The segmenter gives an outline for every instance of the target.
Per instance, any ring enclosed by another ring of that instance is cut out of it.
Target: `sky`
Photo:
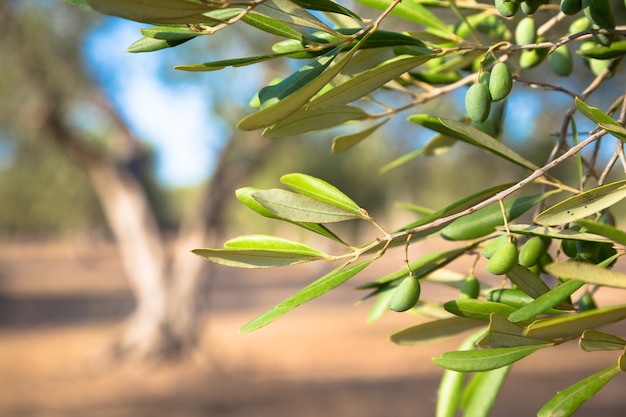
[[[216,161],[216,156],[230,134],[230,127],[213,112],[214,101],[210,89],[200,87],[193,80],[195,73],[185,73],[187,77],[174,77],[174,83],[171,77],[163,77],[163,71],[179,72],[171,67],[178,63],[176,54],[169,50],[136,54],[126,52],[127,47],[142,36],[138,29],[148,25],[107,17],[87,36],[84,48],[85,58],[91,70],[102,84],[105,90],[136,136],[152,145],[156,152],[157,177],[163,185],[170,187],[182,187],[197,184],[211,174]],[[214,78],[217,83],[220,77],[216,72]]]

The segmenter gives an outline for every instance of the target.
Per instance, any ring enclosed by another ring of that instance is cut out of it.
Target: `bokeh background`
[[[148,54],[129,54],[125,49],[140,36],[141,25],[75,8],[58,1],[4,1],[0,6],[0,416],[323,416],[433,416],[440,371],[429,358],[459,344],[459,339],[412,348],[394,346],[386,336],[421,319],[409,315],[389,314],[375,324],[365,324],[370,303],[356,303],[361,295],[354,286],[403,267],[403,253],[389,255],[387,260],[329,295],[297,309],[266,328],[252,334],[238,334],[239,327],[327,271],[328,266],[308,265],[281,270],[243,271],[206,265],[188,252],[195,247],[214,246],[241,233],[274,233],[332,250],[313,236],[269,220],[256,218],[233,197],[239,186],[277,187],[281,175],[296,171],[318,176],[338,186],[392,230],[416,216],[393,206],[398,202],[437,208],[488,186],[518,179],[523,172],[460,143],[441,157],[421,157],[383,175],[380,167],[423,144],[431,134],[407,127],[402,115],[348,154],[331,154],[332,133],[324,132],[293,139],[272,140],[233,129],[236,122],[251,110],[248,105],[258,88],[300,63],[284,62],[205,73],[174,71],[174,65],[266,53],[272,40],[238,27],[170,49]],[[610,364],[615,355],[583,354],[573,345],[538,353],[516,365],[493,415],[530,416],[559,389]],[[539,100],[517,86],[503,111],[505,123],[500,136],[511,146],[540,164],[550,147],[566,102],[557,94],[544,93]],[[623,416],[623,379],[621,375],[580,411],[580,415]],[[462,116],[462,90],[447,98],[421,106],[419,112]],[[349,225],[339,231],[355,244],[377,232]],[[413,257],[449,243],[430,242],[412,247]],[[576,91],[594,76],[581,71],[581,76],[564,82]],[[620,294],[598,293],[600,303],[621,303]],[[159,286],[146,289],[139,277],[152,275]],[[424,294],[435,299],[444,295],[439,288],[427,287]],[[467,273],[468,263],[460,262],[450,266],[460,274]],[[624,81],[623,71],[615,78]]]

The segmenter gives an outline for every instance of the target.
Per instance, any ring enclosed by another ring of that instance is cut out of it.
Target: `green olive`
[[[536,236],[531,238],[523,244],[520,251],[518,260],[520,265],[527,267],[531,267],[539,263],[546,249],[543,241],[540,237]]]
[[[515,1],[499,0],[495,0],[495,7],[502,16],[507,17],[512,17],[516,14],[520,7],[519,2]]]
[[[415,277],[409,276],[402,281],[399,286],[395,289],[391,299],[390,306],[391,309],[397,312],[404,312],[414,307],[418,301],[420,296],[421,288],[419,280]]]
[[[492,101],[498,101],[506,98],[512,89],[513,81],[512,75],[505,63],[500,62],[494,65],[492,69],[488,85],[490,94]]]
[[[480,283],[475,275],[469,274],[465,279],[461,285],[460,290],[460,299],[475,299],[479,297],[480,291]]]
[[[568,29],[569,34],[574,34],[582,32],[589,29],[591,27],[591,23],[587,17],[583,16],[579,18],[578,18],[571,23]]]
[[[582,10],[582,0],[561,0],[560,5],[561,10],[564,14],[569,15],[574,15],[578,13]]]
[[[465,97],[465,105],[467,113],[471,120],[477,122],[484,122],[489,115],[491,103],[491,98],[488,87],[481,83],[475,83],[468,90]]]
[[[517,25],[515,31],[515,40],[518,45],[525,45],[535,43],[537,39],[537,28],[535,20],[533,17],[524,17]]]
[[[495,275],[504,275],[513,269],[518,263],[518,258],[519,254],[516,243],[512,242],[507,242],[499,248],[496,251],[489,260],[486,267],[487,271]]]
[[[508,235],[501,235],[494,238],[489,241],[485,246],[482,253],[485,258],[490,259],[496,251],[498,249],[505,243],[509,241]]]
[[[524,0],[520,5],[520,10],[526,15],[531,15],[535,13],[538,9],[545,2],[542,0]]]
[[[548,62],[550,67],[555,74],[562,76],[568,76],[572,73],[574,66],[573,58],[570,50],[567,45],[562,45],[554,50],[548,57]]]
[[[581,297],[578,302],[578,309],[581,311],[587,311],[597,309],[597,306],[593,297],[589,292],[585,292]]]
[[[548,48],[536,48],[538,49],[523,50],[520,56],[519,64],[521,68],[525,69],[529,69],[534,67],[540,64],[545,58],[549,50]]]

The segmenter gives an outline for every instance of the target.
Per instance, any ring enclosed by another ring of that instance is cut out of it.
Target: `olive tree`
[[[515,180],[474,192],[445,207],[428,207],[428,201],[402,207],[414,210],[414,220],[400,227],[386,227],[341,190],[322,179],[296,172],[279,178],[284,188],[264,189],[249,187],[238,189],[235,196],[257,215],[303,228],[335,243],[335,253],[276,236],[249,234],[226,241],[221,248],[193,249],[194,254],[221,265],[246,268],[281,267],[308,262],[336,262],[340,265],[242,327],[242,333],[258,330],[295,308],[345,283],[388,254],[392,248],[404,249],[406,257],[397,270],[359,287],[373,303],[369,319],[373,321],[389,311],[418,313],[432,318],[392,334],[391,341],[406,346],[472,331],[459,350],[443,353],[432,360],[444,369],[436,415],[453,416],[460,410],[467,416],[488,415],[512,364],[540,350],[577,340],[582,351],[615,351],[615,363],[560,391],[537,412],[541,416],[570,415],[626,367],[625,338],[597,329],[626,319],[626,304],[597,306],[593,296],[599,288],[626,289],[626,276],[616,270],[626,245],[626,233],[616,225],[615,207],[626,195],[624,143],[626,139],[626,94],[621,64],[626,48],[623,4],[602,0],[563,0],[559,5],[542,0],[480,2],[461,0],[358,0],[346,6],[330,0],[157,0],[71,0],[72,4],[150,24],[129,51],[149,52],[205,37],[235,25],[247,25],[267,36],[267,54],[179,65],[183,71],[210,71],[277,60],[301,62],[292,73],[260,89],[252,104],[258,108],[240,121],[237,128],[272,138],[283,138],[345,126],[332,141],[333,153],[346,152],[404,112],[408,129],[433,132],[427,143],[384,167],[398,169],[409,160],[426,155],[446,158],[446,150],[463,141],[520,170]],[[536,102],[550,93],[567,102],[541,163],[508,145],[506,126],[515,122],[501,110],[513,93],[522,92]],[[347,242],[333,225],[347,220],[371,224],[378,235],[369,241]],[[464,95],[465,117],[458,117],[450,107],[437,109],[437,114],[423,113],[423,103],[435,102],[455,93]],[[417,242],[442,237],[456,246],[411,259],[408,248]],[[460,290],[445,302],[433,302],[421,287],[426,281]],[[460,276],[447,266],[459,258],[468,258],[471,268]],[[477,277],[500,276],[501,285]],[[602,101],[593,103],[602,88]]]

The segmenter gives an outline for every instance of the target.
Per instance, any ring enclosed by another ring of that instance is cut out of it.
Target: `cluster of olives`
[[[465,97],[465,105],[467,113],[471,120],[478,123],[482,123],[488,118],[491,108],[491,103],[502,100],[507,97],[512,88],[513,82],[512,74],[505,63],[499,62],[494,65],[490,72],[483,72],[480,77],[478,82],[472,85],[468,90]]]
[[[616,25],[609,0],[562,0],[560,4],[561,10],[565,15],[576,15],[582,10],[586,18],[594,29],[614,29]],[[596,42],[602,45],[609,46],[612,42],[614,37],[609,34],[595,34],[594,38]]]
[[[539,236],[531,237],[518,250],[518,243],[516,238],[505,235],[501,235],[493,239],[486,244],[482,252],[483,256],[488,259],[486,270],[495,275],[503,275],[509,272],[518,264],[538,272],[541,265],[551,262],[550,256],[547,252],[550,243],[549,239],[545,239]]]
[[[597,242],[580,240],[566,239],[562,240],[561,248],[562,252],[568,257],[575,260],[588,263],[597,264],[615,255],[616,251],[612,244],[607,242]],[[583,232],[587,231],[585,229],[577,226],[575,226],[571,229]]]
[[[611,9],[610,0],[560,0],[561,11],[567,15],[575,15],[581,12],[585,15],[577,19],[570,25],[569,34],[575,34],[590,28],[597,29],[615,29],[614,15]],[[520,8],[527,16],[521,19],[515,29],[515,40],[518,45],[526,45],[544,41],[545,39],[537,37],[537,30],[534,18],[530,16],[546,1],[537,0],[522,2],[518,0],[495,0],[495,6],[501,15],[512,18]],[[522,69],[527,69],[537,66],[547,58],[549,66],[554,73],[561,76],[567,76],[571,74],[574,68],[573,55],[568,45],[561,45],[550,53],[550,48],[536,48],[523,50],[519,59],[519,64]],[[581,44],[579,50],[582,51],[594,48],[598,45],[610,46],[614,39],[612,34],[595,34],[592,41],[587,41]],[[596,76],[600,74],[610,63],[611,59],[597,59],[583,57],[584,62]]]

